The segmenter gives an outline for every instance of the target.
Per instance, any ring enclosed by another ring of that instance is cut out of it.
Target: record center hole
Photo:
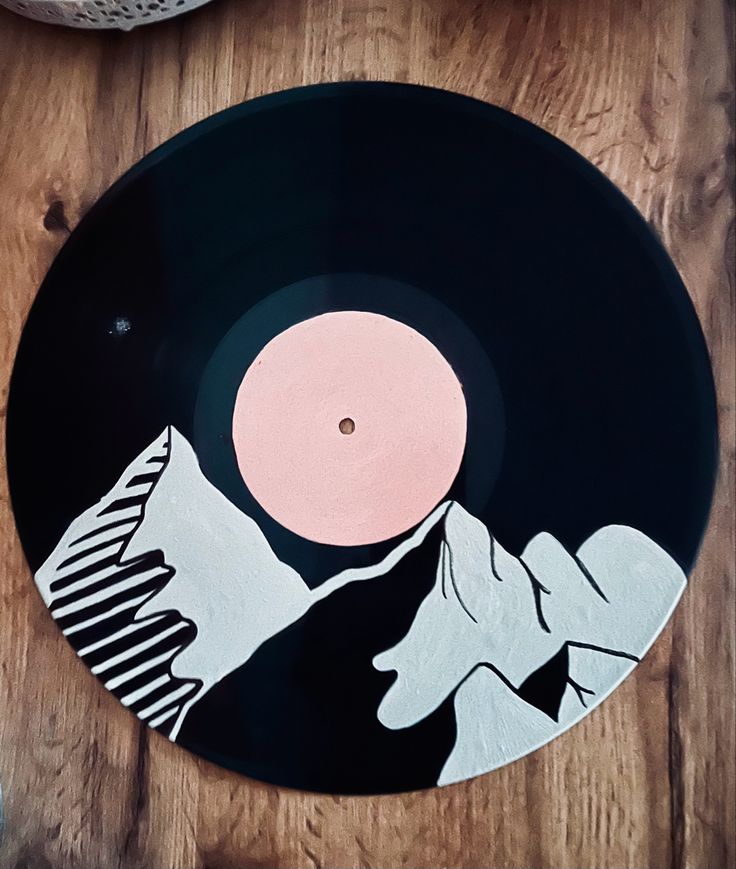
[[[343,418],[339,423],[339,429],[342,434],[347,435],[351,435],[355,429],[355,425],[354,421],[350,418]]]

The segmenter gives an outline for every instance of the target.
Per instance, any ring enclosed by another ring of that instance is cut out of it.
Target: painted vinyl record
[[[84,218],[52,266],[30,313],[17,355],[8,414],[8,467],[17,526],[41,595],[67,639],[95,675],[141,720],[200,756],[268,782],[326,792],[363,793],[401,791],[454,782],[504,765],[548,742],[599,704],[644,656],[682,594],[707,521],[717,455],[714,395],[706,347],[687,293],[662,247],[633,207],[596,169],[552,136],[501,110],[455,94],[405,85],[353,83],[311,87],[264,97],[226,111],[179,135],[135,166]]]

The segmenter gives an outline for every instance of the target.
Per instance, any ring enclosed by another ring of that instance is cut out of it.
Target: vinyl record
[[[555,138],[509,113],[462,96],[408,85],[353,83],[310,87],[264,97],[217,115],[174,138],[127,173],[81,221],[53,265],[31,310],[17,355],[8,413],[8,464],[14,510],[22,542],[42,596],[67,639],[96,676],[143,721],[199,755],[265,781],[329,793],[392,792],[453,782],[499,767],[543,745],[592,710],[629,673],[654,641],[685,587],[707,521],[717,457],[714,394],[706,347],[686,290],[662,247],[633,207],[596,169]]]

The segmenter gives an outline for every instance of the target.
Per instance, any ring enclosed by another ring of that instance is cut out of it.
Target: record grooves
[[[662,246],[632,206],[596,169],[558,140],[507,112],[455,94],[407,85],[352,83],[309,87],[253,100],[188,129],[148,156],[111,188],[72,234],[44,281],[23,333],[12,379],[8,417],[8,470],[18,531],[41,594],[73,647],[107,687],[141,718],[179,743],[223,765],[276,784],[341,793],[401,791],[457,781],[506,764],[554,738],[602,701],[646,653],[680,598],[707,522],[716,464],[715,400],[706,347],[687,292]]]

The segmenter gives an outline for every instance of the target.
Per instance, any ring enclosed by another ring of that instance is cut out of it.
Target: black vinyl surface
[[[592,166],[555,138],[502,110],[450,93],[406,85],[352,83],[309,87],[265,97],[228,110],[184,132],[143,160],[109,191],[75,230],[45,279],[22,336],[12,381],[8,417],[8,469],[17,524],[31,569],[41,566],[72,520],[109,489],[131,460],[171,423],[193,444],[206,477],[261,526],[278,557],[295,567],[312,588],[345,567],[378,562],[398,541],[352,549],[311,544],[277,525],[259,509],[236,470],[229,425],[237,384],[251,359],[275,333],[318,312],[363,308],[404,320],[430,337],[458,371],[469,407],[469,448],[450,494],[487,525],[504,547],[517,555],[533,535],[547,530],[572,551],[604,524],[630,524],[656,541],[689,571],[707,522],[716,464],[715,401],[707,351],[691,302],[666,252],[632,205]],[[455,739],[451,698],[430,718],[403,732],[383,732],[359,710],[333,707],[324,679],[348,683],[351,672],[366,686],[360,701],[375,709],[390,676],[371,670],[371,656],[396,642],[434,578],[419,571],[408,606],[389,619],[372,618],[369,585],[336,593],[262,648],[189,716],[181,741],[228,766],[279,783],[337,791],[403,790],[432,784]],[[552,687],[529,683],[541,709],[556,703],[557,676]],[[246,339],[240,359],[233,357],[232,334]],[[350,771],[357,740],[365,757]]]

